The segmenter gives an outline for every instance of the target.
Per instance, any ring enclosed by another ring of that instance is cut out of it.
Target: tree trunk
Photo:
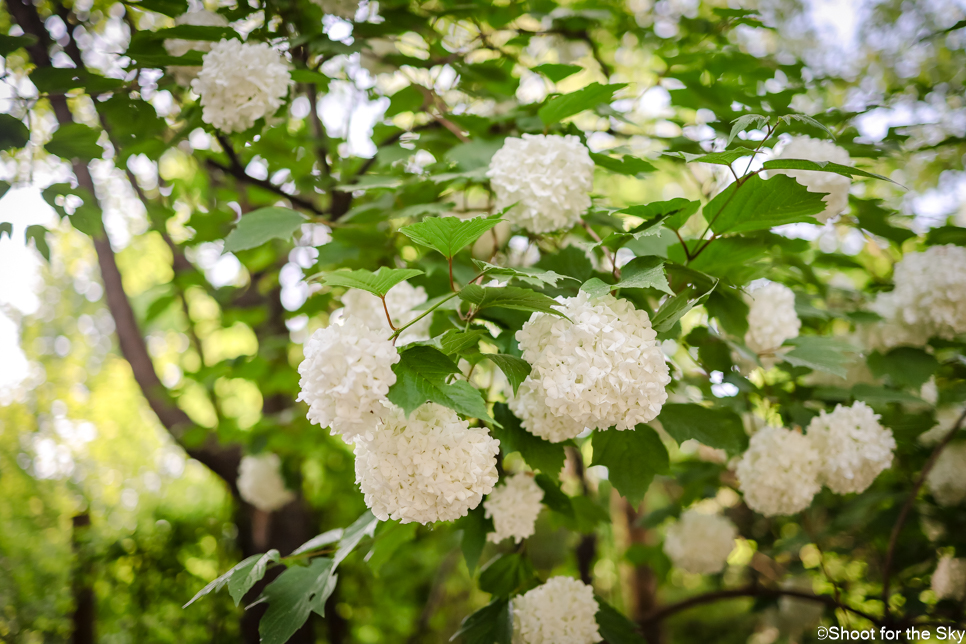
[[[90,514],[84,513],[76,515],[72,518],[72,533],[71,540],[75,563],[73,568],[72,591],[74,599],[74,612],[72,618],[72,629],[71,644],[95,644],[95,621],[96,611],[94,590],[91,585],[92,567],[88,545],[89,541]]]

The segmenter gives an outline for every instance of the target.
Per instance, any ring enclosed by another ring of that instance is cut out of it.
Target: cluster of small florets
[[[240,463],[237,484],[239,494],[243,500],[261,510],[267,512],[272,512],[284,506],[295,498],[294,493],[287,489],[280,472],[280,458],[275,454],[270,453],[243,457]]]
[[[749,327],[745,337],[745,342],[749,349],[758,354],[764,367],[769,368],[777,362],[776,353],[785,341],[798,336],[801,324],[795,309],[795,295],[787,286],[773,282],[769,282],[750,291],[751,299],[747,318]]]
[[[950,444],[941,452],[934,465],[927,476],[927,486],[935,499],[941,506],[952,506],[957,505],[966,499],[966,442],[956,442]]]
[[[377,296],[359,289],[349,289],[341,298],[344,308],[334,313],[330,320],[337,321],[345,317],[354,317],[366,324],[369,328],[384,331],[387,337],[392,333],[384,310],[387,308],[397,329],[418,317],[422,312],[412,310],[427,301],[427,295],[423,287],[414,287],[404,280],[389,290],[385,297],[385,309],[382,302]],[[402,346],[412,342],[428,340],[432,316],[426,316],[405,330],[397,337],[396,346]]]
[[[605,430],[611,427],[626,430],[655,419],[667,398],[666,387],[670,381],[669,370],[646,311],[636,310],[630,302],[607,295],[595,299],[582,290],[576,297],[558,299],[556,308],[568,318],[535,312],[516,335],[524,359],[533,366],[529,379],[543,387],[544,401],[553,416],[566,418],[576,426]]]
[[[546,394],[539,382],[532,380],[528,377],[519,387],[517,393],[509,398],[508,405],[511,410],[521,421],[521,426],[531,433],[553,443],[558,443],[575,437],[585,429],[585,425],[578,423],[566,416],[561,417],[553,414],[545,402]]]
[[[525,473],[518,473],[506,479],[504,485],[494,489],[483,502],[486,518],[493,518],[494,531],[486,535],[489,541],[496,543],[508,538],[513,538],[516,544],[534,533],[536,520],[541,510],[544,493],[532,476]]]
[[[602,640],[596,621],[597,606],[592,587],[569,577],[558,576],[514,599],[513,606],[513,644],[594,644]]]
[[[736,472],[745,501],[750,508],[766,516],[787,515],[794,514],[808,507],[814,496],[821,488],[819,477],[821,462],[819,453],[804,435],[784,428],[766,427],[751,437],[749,446],[736,467]]]
[[[822,458],[821,481],[837,494],[857,493],[866,490],[880,473],[890,467],[896,445],[892,431],[883,427],[879,422],[879,416],[863,402],[857,402],[850,407],[839,405],[830,413],[823,412],[812,420],[807,429],[807,436]]]
[[[358,11],[360,4],[360,0],[312,0],[313,3],[320,7],[325,14],[332,15],[348,20],[353,20]]]
[[[380,520],[427,523],[457,519],[479,504],[483,496],[490,493],[497,481],[496,456],[499,451],[499,441],[490,437],[485,428],[472,428],[451,409],[429,402],[414,410],[408,419],[400,409],[392,408],[385,414],[383,424],[370,435],[355,441],[356,479],[364,495],[366,504]]]
[[[966,559],[957,558],[947,555],[940,558],[931,580],[931,587],[938,599],[952,599],[960,602],[966,595]]]
[[[329,426],[333,433],[340,434],[348,442],[356,436],[374,430],[385,407],[380,404],[397,378],[391,367],[401,359],[398,352],[382,329],[371,329],[360,320],[350,317],[314,333],[304,347],[305,358],[299,367],[301,393],[298,399],[309,404],[308,420],[323,427]]]
[[[587,149],[576,136],[542,135],[523,134],[522,138],[508,137],[502,148],[492,157],[487,175],[496,195],[496,207],[502,209],[517,203],[504,217],[514,226],[538,234],[571,228],[579,222],[581,216],[591,205],[590,195],[593,185],[594,164]]]
[[[703,513],[695,510],[688,510],[682,514],[678,521],[667,529],[663,549],[674,565],[688,572],[699,574],[710,574],[717,573],[724,569],[728,557],[734,548],[737,529],[729,519],[720,515]]]
[[[281,55],[267,43],[243,43],[234,39],[225,39],[213,45],[211,49],[203,58],[203,66],[197,77],[191,84],[192,89],[200,96],[203,109],[202,120],[225,132],[240,132],[248,129],[260,118],[272,115],[280,106],[291,85],[291,76],[289,65]]]
[[[894,274],[895,290],[880,294],[871,308],[885,319],[885,327],[891,333],[881,334],[884,346],[896,346],[900,344],[923,344],[932,337],[951,339],[966,332],[966,248],[953,245],[931,247],[920,253],[908,253],[895,265]]]
[[[788,175],[807,188],[809,192],[828,194],[823,199],[827,207],[815,216],[818,221],[824,223],[844,211],[848,205],[848,199],[851,182],[848,177],[829,172],[802,170],[783,170],[774,172]],[[826,161],[848,166],[852,162],[847,151],[831,142],[804,136],[794,137],[786,144],[777,158],[782,159],[798,159],[821,162]]]
[[[186,25],[195,26],[226,27],[230,23],[223,15],[204,9],[179,15],[175,20],[175,26]],[[164,48],[170,56],[179,57],[185,55],[190,51],[209,52],[212,47],[212,41],[196,41],[181,39],[168,39],[164,41]],[[201,68],[197,66],[168,66],[168,72],[174,75],[176,82],[182,85],[188,85],[197,75]]]

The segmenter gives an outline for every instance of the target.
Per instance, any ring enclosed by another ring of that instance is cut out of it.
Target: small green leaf
[[[390,97],[390,104],[386,112],[386,117],[390,118],[404,112],[416,112],[421,110],[426,100],[426,96],[418,85],[412,84],[398,91]]]
[[[511,644],[513,630],[511,613],[508,598],[499,597],[494,599],[491,603],[465,618],[461,624],[460,629],[450,638],[451,642],[458,638],[462,639],[463,644]]]
[[[239,34],[230,27],[216,26],[204,26],[185,24],[159,30],[153,33],[154,38],[164,39],[180,39],[194,41],[219,41],[225,39],[239,39]]]
[[[519,387],[530,373],[531,369],[531,365],[521,358],[505,354],[486,354],[485,357],[495,363],[502,371],[511,385],[514,395],[516,394]]]
[[[492,520],[485,517],[485,510],[481,504],[454,522],[454,527],[462,531],[461,548],[470,575],[474,574],[484,547],[486,543],[486,535],[493,530]]]
[[[78,122],[59,126],[52,136],[50,141],[43,147],[50,153],[61,157],[67,160],[78,159],[82,161],[89,161],[95,158],[100,158],[103,154],[103,150],[97,141],[101,132]]]
[[[23,148],[29,140],[30,136],[29,128],[19,119],[9,114],[0,114],[0,150],[6,150],[14,148]]]
[[[763,162],[763,168],[770,170],[799,170],[834,173],[851,178],[857,176],[877,179],[900,185],[887,177],[855,168],[827,161],[815,161],[796,159],[775,159]]]
[[[187,12],[188,6],[186,0],[141,0],[138,2],[124,2],[127,6],[143,10],[152,11],[175,18]]]
[[[380,297],[385,296],[392,288],[401,282],[415,276],[423,274],[423,270],[413,269],[393,269],[386,267],[381,267],[374,273],[365,269],[349,270],[342,270],[325,274],[320,281],[323,285],[359,289]]]
[[[493,307],[499,307],[523,311],[547,313],[561,317],[566,317],[554,308],[558,303],[546,295],[527,289],[515,287],[484,287],[474,284],[469,284],[459,291],[460,299],[476,306],[478,311]]]
[[[829,135],[830,138],[835,139],[835,135],[823,124],[812,117],[802,114],[789,114],[779,117],[779,121],[784,121],[789,124],[794,120],[800,121],[813,126],[822,130]]]
[[[315,558],[306,566],[291,566],[265,588],[257,603],[267,601],[269,606],[259,623],[259,632],[262,644],[284,644],[299,630],[313,611],[324,616],[324,603],[335,589],[334,561],[327,558]]]
[[[254,565],[264,554],[257,554],[249,557],[240,562],[223,574],[207,584],[190,600],[181,608],[186,608],[202,597],[214,592],[218,591],[227,584],[235,572],[244,568]]]
[[[574,508],[570,497],[565,494],[562,490],[559,483],[545,473],[539,473],[533,478],[544,493],[543,504],[553,511],[561,514],[567,517],[574,518]]]
[[[370,510],[366,510],[357,519],[353,524],[346,528],[339,542],[339,546],[333,558],[333,569],[341,563],[354,549],[363,538],[373,536],[375,530],[380,520],[374,516]]]
[[[858,351],[856,347],[845,341],[838,338],[814,336],[800,336],[786,341],[784,345],[790,345],[795,348],[783,355],[784,360],[790,364],[809,368],[830,373],[843,378],[847,375],[847,366],[854,361],[854,354]]]
[[[695,404],[666,403],[657,419],[670,436],[680,444],[687,440],[692,439],[710,447],[726,450],[731,455],[739,454],[747,447],[748,441],[740,416],[731,410],[716,408],[710,408]]]
[[[484,261],[472,260],[480,272],[485,272],[490,277],[509,277],[536,287],[547,285],[555,287],[560,280],[571,280],[575,278],[557,273],[551,270],[544,270],[536,268],[522,267],[503,267],[494,265]]]
[[[622,209],[619,213],[641,218],[645,220],[660,218],[663,225],[675,231],[685,224],[690,217],[695,213],[701,205],[699,201],[692,201],[682,198],[676,198],[667,201],[653,202],[649,204],[632,206]]]
[[[587,292],[592,298],[599,298],[611,292],[615,287],[606,283],[598,278],[595,277],[588,280],[581,285],[579,290]]]
[[[611,288],[653,288],[671,295],[674,293],[670,288],[663,268],[665,262],[664,258],[653,256],[636,257],[621,268],[621,280]]]
[[[290,71],[291,79],[294,83],[315,84],[317,89],[323,90],[327,88],[330,78],[314,70],[304,69],[293,69]]]
[[[601,167],[620,174],[630,176],[636,176],[642,173],[655,172],[656,168],[648,162],[630,155],[625,155],[619,160],[605,154],[595,153],[590,153],[591,158],[597,166]]]
[[[598,610],[595,617],[600,635],[609,644],[647,644],[646,640],[639,634],[635,623],[607,603],[601,597],[594,595],[598,605]]]
[[[324,533],[317,535],[300,546],[291,553],[297,555],[302,553],[316,550],[328,545],[338,542],[342,537],[344,531],[343,528],[335,528]]]
[[[479,353],[478,345],[481,338],[486,335],[483,331],[476,329],[465,331],[453,329],[449,329],[439,340],[440,347],[446,355],[466,354],[473,355]]]
[[[480,589],[495,596],[510,597],[516,590],[529,585],[535,580],[536,574],[530,561],[519,553],[512,553],[506,555],[498,556],[486,564],[481,571],[479,581]]]
[[[563,443],[551,443],[523,429],[519,421],[510,411],[507,405],[503,403],[495,403],[494,408],[494,417],[502,427],[494,427],[491,431],[492,436],[499,440],[501,448],[504,454],[519,452],[529,466],[534,469],[540,471],[554,479],[558,479],[565,460],[565,452]]]
[[[295,232],[307,220],[304,216],[296,211],[288,208],[273,206],[258,209],[241,217],[236,226],[229,234],[225,241],[224,252],[235,252],[258,247],[272,239],[290,239]]]
[[[564,79],[583,70],[580,65],[547,63],[532,68],[532,71],[542,74],[555,83],[559,82]]]
[[[625,87],[626,83],[603,85],[595,82],[583,88],[571,93],[551,98],[539,109],[538,115],[544,125],[549,126],[569,117],[588,109],[592,109],[603,103],[610,103],[615,92]]]
[[[446,258],[452,258],[464,247],[472,243],[483,234],[498,224],[502,219],[499,214],[488,217],[481,217],[465,220],[454,217],[435,217],[401,228],[400,231],[418,244],[432,248],[443,254]]]
[[[395,521],[388,521],[375,537],[374,543],[365,560],[375,575],[379,576],[382,569],[394,556],[402,545],[415,539],[418,523],[401,524]]]
[[[13,225],[9,222],[2,222],[0,225],[0,240],[2,240],[5,236],[12,239]]]
[[[32,35],[10,36],[11,35],[0,34],[0,56],[6,57],[11,53],[21,48],[30,46],[37,42],[37,38]]]
[[[704,154],[693,154],[684,152],[670,153],[666,153],[667,155],[685,159],[688,163],[693,163],[697,162],[729,166],[736,161],[742,158],[750,157],[755,151],[744,148],[740,148],[726,151]]]
[[[922,399],[916,396],[901,390],[890,389],[882,386],[861,383],[853,386],[851,390],[851,396],[857,400],[863,401],[874,407],[881,406],[891,403],[903,403],[922,404]]]
[[[733,141],[740,132],[753,127],[760,129],[768,124],[769,120],[766,116],[755,114],[746,114],[732,121],[733,125],[726,145],[730,146]]]
[[[390,401],[403,409],[407,416],[425,402],[430,401],[443,405],[467,416],[484,419],[490,419],[480,392],[464,380],[459,380],[451,384],[446,382],[448,376],[459,373],[457,366],[445,355],[437,349],[427,346],[415,346],[402,352],[400,361],[391,368],[397,377],[396,383],[390,388],[387,396]]]
[[[592,439],[593,451],[592,465],[603,465],[608,467],[608,478],[621,495],[634,507],[640,504],[655,474],[666,474],[669,470],[669,458],[665,447],[655,431],[647,425],[639,424],[634,430],[620,431],[613,429],[595,432]]]
[[[46,261],[50,262],[50,249],[46,240],[47,230],[43,225],[30,225],[25,230],[25,239],[28,243],[32,240],[36,248]]]
[[[30,74],[29,78],[41,93],[48,94],[63,93],[76,88],[82,88],[89,94],[97,94],[114,90],[123,86],[125,81],[118,79],[108,78],[79,69],[71,68],[37,67]]]
[[[666,300],[651,320],[653,328],[660,333],[670,330],[686,313],[696,306],[705,302],[717,285],[717,281],[708,289],[703,289],[696,286],[689,286],[679,293]]]
[[[259,581],[263,578],[270,563],[278,563],[280,559],[278,550],[272,549],[256,558],[250,557],[241,564],[235,567],[228,582],[228,591],[237,607],[245,594]]]
[[[867,363],[873,375],[877,377],[888,377],[892,385],[899,387],[920,388],[939,369],[939,362],[934,356],[918,348],[908,347],[898,347],[884,354],[875,351],[867,357]]]
[[[605,247],[615,252],[627,244],[645,237],[651,236],[660,235],[663,230],[661,226],[663,222],[664,217],[659,217],[645,222],[628,232],[613,232],[593,247]]]

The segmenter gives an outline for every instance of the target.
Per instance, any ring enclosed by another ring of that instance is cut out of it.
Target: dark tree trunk
[[[95,618],[96,614],[95,597],[91,584],[92,574],[92,565],[88,546],[89,540],[90,516],[86,512],[72,517],[72,549],[75,561],[72,583],[72,592],[74,600],[74,612],[72,618],[72,629],[71,644],[95,644]]]

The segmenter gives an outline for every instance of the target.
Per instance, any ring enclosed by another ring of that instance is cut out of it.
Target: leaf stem
[[[391,329],[394,331],[396,330],[388,310],[385,298],[385,294],[381,296],[379,296],[382,303],[387,320]]]
[[[453,276],[453,257],[447,257],[448,263],[449,277],[449,281],[450,287],[453,292],[457,292],[457,289],[455,287]]]

